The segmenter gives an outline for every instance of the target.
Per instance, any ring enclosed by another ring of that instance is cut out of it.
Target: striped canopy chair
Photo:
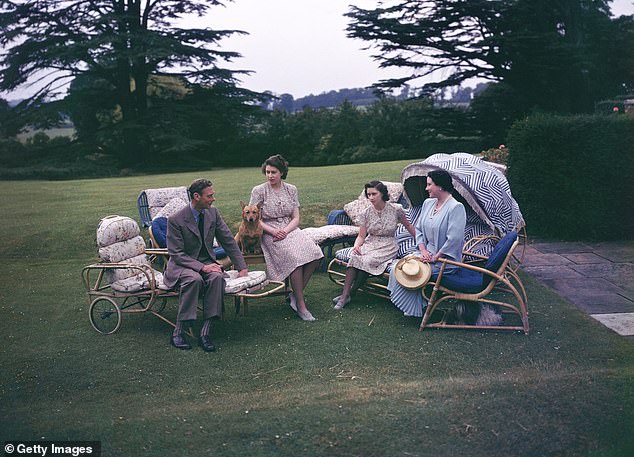
[[[440,153],[433,155],[422,161],[405,166],[401,174],[401,181],[404,186],[405,196],[413,207],[419,207],[428,196],[425,189],[427,173],[436,169],[445,169],[452,177],[456,192],[453,196],[464,204],[467,215],[467,222],[465,232],[465,251],[470,251],[469,259],[488,257],[499,240],[512,230],[519,233],[520,245],[510,268],[516,269],[523,259],[526,240],[525,223],[519,207],[512,195],[510,186],[504,174],[504,167],[484,161],[477,157],[467,153],[448,154]]]
[[[425,189],[427,174],[434,169],[444,169],[451,174],[456,191],[454,197],[464,204],[467,215],[467,223],[464,236],[464,262],[476,264],[486,262],[497,244],[507,233],[514,232],[518,233],[518,248],[513,250],[513,255],[506,267],[510,275],[517,278],[517,269],[522,261],[526,242],[525,223],[518,205],[512,196],[509,184],[504,174],[504,167],[484,161],[468,153],[455,153],[453,154],[435,154],[420,162],[412,163],[404,168],[401,173],[408,218],[414,224],[420,214],[422,203],[429,196]],[[349,259],[351,248],[338,250],[328,269],[330,279],[342,285],[345,274],[345,266]],[[382,277],[371,277],[360,290],[376,295],[389,298],[386,284],[390,266]],[[399,243],[398,259],[416,251],[415,241],[402,226],[397,229],[395,235]],[[520,281],[521,293],[526,296]]]

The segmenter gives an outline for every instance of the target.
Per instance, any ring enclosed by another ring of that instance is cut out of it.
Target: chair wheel
[[[120,309],[117,303],[113,300],[107,297],[98,297],[90,303],[89,312],[89,317],[91,324],[96,331],[103,334],[111,334],[116,332],[120,328],[122,318]]]

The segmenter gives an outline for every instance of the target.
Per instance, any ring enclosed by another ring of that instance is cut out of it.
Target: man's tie
[[[204,243],[205,236],[204,229],[204,213],[202,212],[200,212],[198,220],[198,226],[200,235],[203,242]]]

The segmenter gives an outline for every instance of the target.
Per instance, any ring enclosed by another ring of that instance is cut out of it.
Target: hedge
[[[513,125],[508,135],[509,156],[508,179],[525,218],[529,235],[566,240],[595,240],[634,239],[634,116],[620,115],[557,116],[553,115],[535,115]]]

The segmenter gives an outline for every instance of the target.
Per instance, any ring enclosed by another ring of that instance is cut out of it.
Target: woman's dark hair
[[[202,192],[205,188],[210,187],[213,185],[211,181],[203,178],[195,179],[191,184],[188,189],[189,195],[192,200],[195,192],[202,196]]]
[[[263,174],[265,174],[266,166],[271,166],[276,168],[280,171],[282,179],[286,179],[288,172],[289,164],[287,160],[280,154],[275,155],[271,156],[263,162],[261,169]]]
[[[364,192],[367,199],[368,196],[367,191],[368,188],[374,188],[382,194],[382,197],[383,201],[389,201],[389,197],[388,190],[385,184],[384,185],[381,181],[375,180],[374,180],[365,184],[364,188]]]
[[[443,190],[450,193],[453,193],[455,189],[454,188],[451,175],[444,169],[437,169],[429,172],[427,176],[432,179],[433,182]]]

